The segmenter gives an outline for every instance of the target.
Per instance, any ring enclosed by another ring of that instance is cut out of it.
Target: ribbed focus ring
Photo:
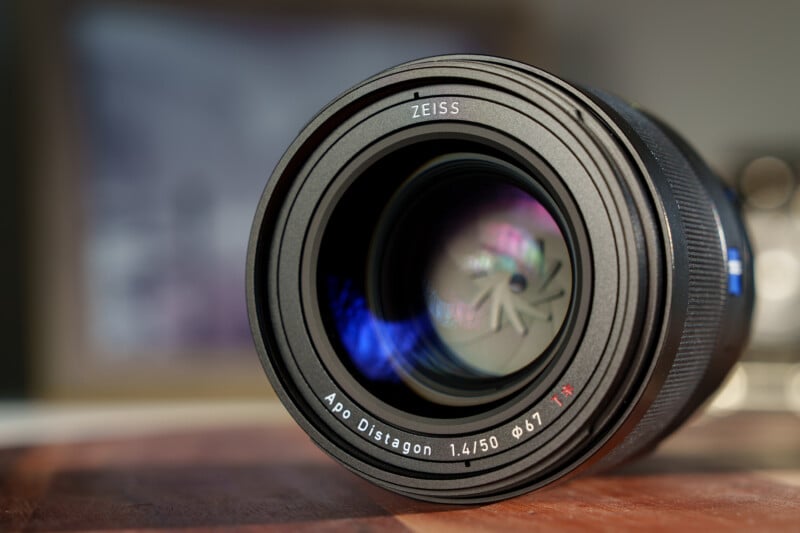
[[[661,129],[640,112],[605,94],[594,93],[608,103],[629,123],[644,143],[651,156],[669,187],[680,222],[679,227],[685,240],[685,257],[688,273],[688,293],[679,346],[674,362],[658,395],[636,427],[614,451],[603,459],[600,466],[611,466],[651,446],[687,405],[703,376],[717,345],[727,291],[727,279],[722,246],[713,202],[687,160]],[[674,253],[680,253],[681,249],[677,246]]]

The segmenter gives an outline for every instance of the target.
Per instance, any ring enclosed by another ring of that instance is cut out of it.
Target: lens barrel
[[[492,56],[438,56],[404,64],[376,75],[334,100],[304,128],[277,166],[261,198],[252,228],[247,265],[247,298],[252,331],[264,369],[281,401],[314,442],[349,469],[384,487],[415,498],[448,503],[477,503],[499,500],[621,462],[649,450],[690,416],[718,387],[746,344],[753,302],[751,251],[734,196],[681,137],[660,121],[611,95],[568,83],[533,67]]]

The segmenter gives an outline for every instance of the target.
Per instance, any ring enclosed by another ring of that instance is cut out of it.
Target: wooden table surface
[[[642,531],[800,531],[800,419],[796,415],[752,413],[718,418],[705,417],[672,437],[653,455],[611,474],[576,480],[553,488],[500,503],[478,507],[454,507],[417,502],[379,489],[345,470],[319,451],[295,425],[285,420],[247,426],[63,444],[49,444],[0,450],[0,531],[265,531],[463,531],[467,530]]]

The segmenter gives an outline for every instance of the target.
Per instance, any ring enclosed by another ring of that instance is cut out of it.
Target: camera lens
[[[607,468],[651,448],[696,410],[721,382],[746,343],[753,297],[750,249],[735,199],[686,142],[659,120],[603,92],[571,85],[549,74],[515,62],[483,56],[442,56],[401,65],[378,75],[339,97],[307,124],[267,182],[254,222],[247,261],[248,302],[254,339],[268,377],[290,413],[322,448],[350,469],[384,487],[420,499],[461,503],[492,501],[539,488],[583,472]]]

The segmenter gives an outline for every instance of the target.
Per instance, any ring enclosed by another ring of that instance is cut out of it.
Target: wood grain
[[[581,479],[529,495],[482,507],[457,507],[420,503],[379,489],[341,468],[315,447],[292,423],[275,423],[262,426],[0,450],[0,531],[347,531],[517,531],[800,531],[800,419],[793,415],[750,415],[708,421],[682,430],[654,455],[611,474]]]

